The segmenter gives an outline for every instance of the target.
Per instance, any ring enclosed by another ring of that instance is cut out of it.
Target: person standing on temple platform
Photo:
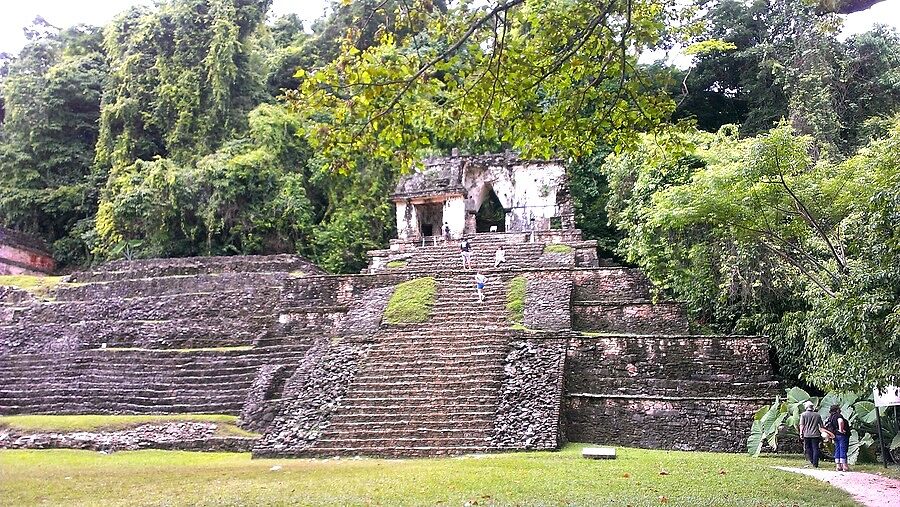
[[[459,245],[464,269],[471,269],[471,245],[467,239],[463,239]]]
[[[448,222],[445,221],[443,227],[443,237],[445,245],[450,243],[451,239],[452,241],[451,230]]]

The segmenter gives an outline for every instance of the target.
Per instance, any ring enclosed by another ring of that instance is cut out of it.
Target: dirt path
[[[867,507],[900,507],[900,480],[861,472],[839,472],[831,470],[786,467],[776,466],[776,469],[807,475],[826,482],[849,493],[859,503]]]

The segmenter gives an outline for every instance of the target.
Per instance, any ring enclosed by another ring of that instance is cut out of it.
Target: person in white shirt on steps
[[[506,262],[505,256],[505,252],[502,245],[498,247],[495,253],[495,264],[494,266],[496,270],[501,264]]]
[[[475,276],[476,290],[479,298],[479,302],[484,302],[484,295],[483,290],[486,284],[487,278],[479,272]]]

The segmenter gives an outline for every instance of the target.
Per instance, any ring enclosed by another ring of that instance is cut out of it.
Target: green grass
[[[524,321],[524,310],[526,290],[526,278],[523,276],[517,276],[508,281],[507,294],[507,309],[509,313],[510,323],[521,325]]]
[[[436,283],[434,277],[425,277],[411,280],[397,285],[388,303],[384,313],[384,321],[390,324],[418,323],[425,322],[428,318],[435,299]]]
[[[48,295],[50,291],[60,283],[63,277],[59,276],[44,276],[22,275],[2,275],[0,278],[0,286],[14,287],[25,290],[39,297],[44,297]]]
[[[617,460],[597,461],[580,458],[580,445],[571,445],[560,452],[513,453],[474,457],[407,460],[251,460],[248,454],[147,451],[122,452],[106,455],[94,452],[66,450],[26,451],[0,451],[0,498],[8,505],[313,505],[436,505],[660,506],[664,497],[668,506],[855,506],[846,494],[812,478],[772,469],[773,465],[801,466],[802,458],[769,457],[753,458],[740,454],[697,453],[620,448]]]
[[[544,253],[553,253],[564,254],[573,252],[573,248],[571,246],[563,244],[559,244],[553,243],[555,244],[549,244],[544,247]]]
[[[172,422],[209,422],[218,424],[217,432],[224,436],[257,436],[257,434],[243,430],[237,427],[237,416],[221,414],[175,414],[173,415],[22,415],[0,416],[0,428],[7,428],[29,433],[50,432],[66,432],[112,430],[118,430],[131,428],[144,424]]]
[[[407,266],[408,265],[408,261],[404,260],[394,260],[386,263],[386,267],[389,268],[403,268]]]
[[[118,351],[149,351],[172,352],[182,353],[203,352],[217,352],[240,351],[246,351],[251,350],[255,347],[248,345],[246,346],[211,347],[199,348],[162,349],[153,349],[134,347],[108,347],[104,349],[97,349],[95,350]]]

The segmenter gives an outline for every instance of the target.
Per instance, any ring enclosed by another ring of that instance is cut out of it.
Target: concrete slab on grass
[[[589,447],[587,448],[583,448],[582,452],[582,456],[586,458],[593,459],[616,459],[616,449],[609,447]]]

